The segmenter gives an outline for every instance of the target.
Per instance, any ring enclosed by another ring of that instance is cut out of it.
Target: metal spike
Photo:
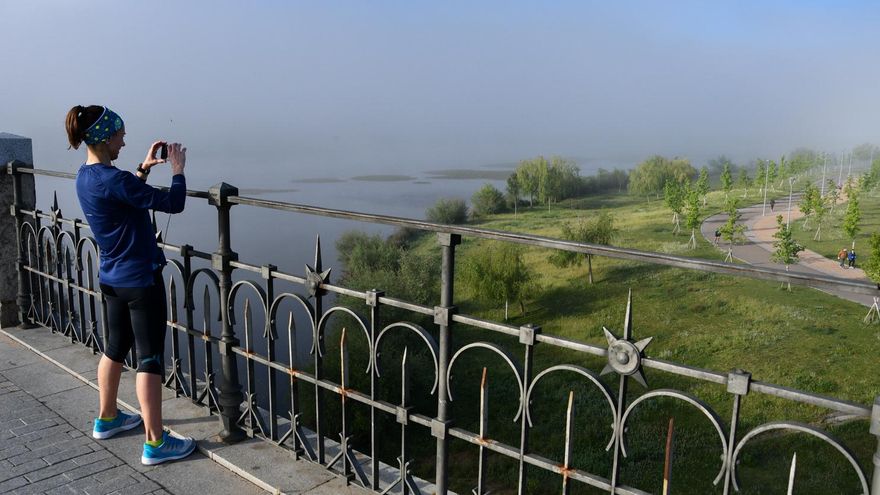
[[[574,410],[573,395],[573,391],[570,391],[568,401],[566,416],[566,429],[564,453],[564,466],[567,470],[570,466],[570,464],[573,446],[572,438],[574,426],[573,423]]]
[[[613,344],[618,340],[607,328],[603,327],[603,331],[609,346]]]
[[[176,283],[175,279],[171,276],[169,284],[169,305],[171,321],[176,323],[178,320],[177,304]]]
[[[487,381],[487,368],[483,367],[480,389],[480,436],[482,439],[486,439],[488,424],[488,404]]]
[[[630,340],[632,337],[632,289],[629,289],[628,294],[627,305],[624,326],[624,331],[623,340]]]
[[[648,387],[647,382],[642,369],[641,368],[630,376],[642,385],[642,386],[646,388]]]
[[[666,443],[664,468],[663,477],[663,484],[662,495],[669,495],[669,486],[671,475],[672,447],[674,428],[674,417],[670,417],[668,428]]]
[[[205,285],[203,295],[203,321],[204,331],[206,335],[210,335],[211,331],[211,319],[209,315],[211,311],[209,291],[207,286]]]
[[[348,365],[348,352],[346,344],[346,328],[343,326],[340,339],[341,386],[343,390],[347,388],[349,375]]]
[[[289,342],[290,356],[290,366],[293,367],[294,365],[294,361],[297,356],[297,349],[296,337],[294,334],[294,323],[292,311],[289,311],[288,316],[287,333]]]
[[[59,210],[59,208],[57,198],[57,190],[55,191],[53,191],[53,203],[52,210],[55,211]]]
[[[251,318],[250,299],[245,299],[244,308],[244,326],[246,339],[250,340],[249,339],[251,324],[252,323]],[[248,342],[248,349],[250,352],[250,342]]]
[[[649,337],[644,339],[643,339],[635,343],[634,344],[637,349],[641,352],[649,345],[653,338],[654,337]]]
[[[407,372],[408,366],[407,361],[408,351],[408,347],[405,347],[403,353],[401,364],[401,400],[400,407],[406,407],[408,396],[408,379]]]
[[[89,290],[94,290],[94,266],[91,252],[87,250],[86,259],[86,265],[88,285]]]
[[[316,237],[315,263],[315,271],[318,272],[322,271],[322,261],[321,250],[320,233]]]
[[[72,270],[72,265],[70,257],[70,253],[69,249],[64,249],[64,263],[66,272],[64,273],[66,274],[68,278],[72,278],[71,272]]]

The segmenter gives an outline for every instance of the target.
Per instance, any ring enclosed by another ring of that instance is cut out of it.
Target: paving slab
[[[39,362],[23,365],[0,372],[0,447],[0,458],[6,467],[0,470],[0,492],[18,494],[41,493],[152,493],[162,489],[167,493],[209,493],[239,495],[266,493],[262,489],[199,453],[181,461],[150,467],[139,465],[144,433],[136,429],[103,441],[94,440],[90,436],[97,404],[97,390],[69,374],[51,362],[41,358]],[[32,352],[5,335],[0,341],[0,352],[8,356],[12,350],[22,355]],[[65,353],[71,357],[77,353]]]
[[[98,442],[89,437],[99,401],[95,381],[98,355],[94,355],[80,344],[71,344],[62,336],[42,328],[32,330],[0,329],[0,362],[13,363],[7,371],[0,371],[0,437],[14,435],[13,428],[27,428],[28,424],[16,416],[25,416],[35,422],[42,421],[43,428],[25,435],[43,435],[47,440],[66,447],[61,451],[46,452],[45,456],[34,454],[33,464],[20,469],[45,469],[40,463],[54,462],[61,474],[46,470],[40,480],[31,480],[16,471],[0,481],[0,492],[12,490],[16,493],[110,493],[232,493],[239,495],[265,492],[300,494],[304,493],[364,495],[371,492],[358,486],[346,486],[345,481],[319,465],[295,458],[290,451],[259,439],[252,439],[231,446],[219,441],[220,424],[217,416],[208,416],[206,409],[185,398],[175,398],[172,391],[163,388],[163,413],[165,426],[171,431],[198,439],[200,452],[184,460],[159,466],[143,466],[139,463],[144,431],[137,429],[115,436],[112,440]],[[120,408],[136,411],[135,373],[127,370],[122,376],[119,395]],[[0,463],[12,464],[6,459],[26,452],[9,450],[17,444],[12,441],[0,443]],[[35,391],[33,395],[17,387],[19,382]],[[14,399],[16,407],[3,408]]]
[[[56,366],[47,365],[44,361],[6,370],[2,372],[8,379],[22,389],[29,392],[37,398],[53,394],[62,391],[78,388],[84,383]]]

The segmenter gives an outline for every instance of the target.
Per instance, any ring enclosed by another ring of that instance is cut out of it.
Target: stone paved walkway
[[[318,465],[294,458],[290,451],[276,447],[260,439],[250,439],[234,445],[225,445],[217,440],[219,425],[216,416],[207,416],[202,408],[168,390],[163,390],[163,422],[172,432],[197,438],[200,450],[186,459],[157,466],[140,465],[144,430],[137,428],[100,442],[90,436],[99,397],[95,384],[98,357],[80,344],[71,344],[67,339],[44,328],[24,329],[15,327],[0,329],[0,493],[129,494],[148,493],[234,495],[248,495],[268,492],[310,495],[366,495],[368,491],[352,485]],[[119,390],[120,407],[130,410],[137,404],[133,373],[124,371]]]
[[[742,215],[741,222],[747,227],[746,234],[748,242],[733,246],[732,251],[733,256],[751,265],[770,268],[777,268],[781,266],[770,261],[769,257],[773,250],[773,235],[776,231],[776,216],[780,214],[787,218],[787,202],[780,201],[772,213],[768,207],[762,216],[762,205],[759,204],[739,209]],[[810,250],[805,250],[799,254],[800,262],[789,267],[792,272],[868,281],[862,269],[841,269],[838,263]],[[701,233],[711,243],[714,239],[714,231],[726,222],[727,216],[724,212],[707,218],[701,226]],[[873,301],[872,296],[842,291],[827,291],[839,297],[870,306]],[[797,199],[793,199],[791,215],[792,222],[803,217],[802,213],[796,209]],[[718,248],[726,252],[727,246],[721,243]]]
[[[79,406],[84,398],[89,403],[97,405],[97,391],[66,373],[5,336],[0,334],[0,493],[26,494],[37,493],[66,494],[108,494],[226,493],[242,495],[266,492],[198,453],[184,460],[163,466],[147,467],[139,465],[142,430],[136,429],[108,440],[98,441],[91,438],[91,408],[77,413],[72,407],[58,407],[63,404]]]

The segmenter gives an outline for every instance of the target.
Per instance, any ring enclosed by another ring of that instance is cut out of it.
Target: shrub
[[[472,205],[472,212],[473,216],[478,217],[490,214],[494,214],[503,211],[505,204],[504,197],[501,191],[500,191],[492,185],[487,183],[481,187],[478,191],[474,193],[471,199]]]
[[[459,224],[467,222],[468,209],[464,200],[455,198],[441,198],[435,204],[426,211],[426,217],[428,221],[446,224]]]

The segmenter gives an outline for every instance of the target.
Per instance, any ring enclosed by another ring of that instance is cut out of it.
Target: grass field
[[[845,246],[848,250],[852,245],[841,228],[843,216],[848,203],[841,203],[835,206],[833,213],[828,215],[822,226],[820,240],[814,240],[817,224],[812,218],[807,223],[808,229],[803,228],[804,219],[795,221],[792,231],[796,240],[807,248],[831,259],[836,259],[838,251]],[[872,233],[880,231],[880,196],[875,192],[870,192],[859,195],[859,204],[862,216],[859,225],[861,229],[855,240],[855,248],[857,255],[857,264],[867,260],[869,246],[868,241]]]
[[[635,338],[654,337],[647,351],[648,356],[723,372],[736,367],[751,372],[754,379],[871,405],[880,391],[877,377],[880,370],[880,326],[862,325],[863,307],[811,289],[780,290],[779,284],[611,259],[593,258],[595,284],[587,284],[586,266],[560,269],[548,263],[549,249],[525,248],[524,255],[540,288],[527,298],[524,316],[514,304],[510,324],[538,323],[545,333],[604,346],[603,325],[620,336],[628,289],[633,291]],[[720,441],[706,419],[694,410],[667,400],[648,402],[631,421],[627,437],[630,456],[622,462],[622,482],[656,494],[660,490],[666,422],[675,415],[677,429],[673,479],[674,493],[722,493],[710,483],[720,468]],[[537,207],[514,214],[495,215],[479,225],[491,228],[559,237],[563,223],[604,208],[614,216],[617,233],[613,245],[720,260],[724,255],[699,236],[696,250],[685,248],[690,232],[672,235],[671,214],[659,202],[617,195],[563,202],[549,209]],[[797,493],[858,493],[855,473],[835,450],[804,435],[764,435],[744,450],[739,471],[742,493],[784,493],[791,453],[798,451]],[[608,477],[611,456],[604,449],[610,434],[610,413],[597,392],[566,375],[545,382],[531,404],[537,420],[532,435],[533,452],[562,460],[565,405],[569,389],[575,392],[576,406],[574,467]],[[876,440],[868,434],[867,420],[832,424],[827,411],[752,394],[744,399],[738,438],[756,425],[777,420],[795,420],[821,426],[843,439],[854,450],[867,474]],[[513,422],[516,384],[499,360],[486,356],[491,404],[490,437],[518,446],[519,426]],[[472,355],[470,364],[456,364],[453,385],[456,391],[452,412],[456,425],[476,431],[480,368]],[[680,389],[707,401],[728,424],[732,398],[723,387],[648,370],[649,387]],[[452,487],[460,493],[469,491],[475,478],[477,448],[453,440]],[[598,373],[604,364],[600,359],[539,344],[535,354],[536,372],[559,363],[580,364]],[[490,454],[489,474],[492,493],[514,493],[517,463]],[[512,338],[458,325],[454,328],[455,346],[478,340],[496,342],[518,357],[522,349]],[[469,299],[467,289],[457,282],[455,301],[461,312],[499,321],[503,316],[503,302],[488,306]],[[530,493],[557,493],[561,488],[561,477],[530,470]],[[415,471],[430,477],[432,440],[427,436]],[[456,255],[460,261],[489,241],[465,240]],[[711,193],[706,215],[720,211],[721,194]],[[431,236],[423,238],[417,249],[436,250],[436,243]],[[571,493],[599,493],[578,484]],[[630,395],[640,395],[643,389],[632,381]],[[618,381],[609,374],[605,382],[615,391]]]

